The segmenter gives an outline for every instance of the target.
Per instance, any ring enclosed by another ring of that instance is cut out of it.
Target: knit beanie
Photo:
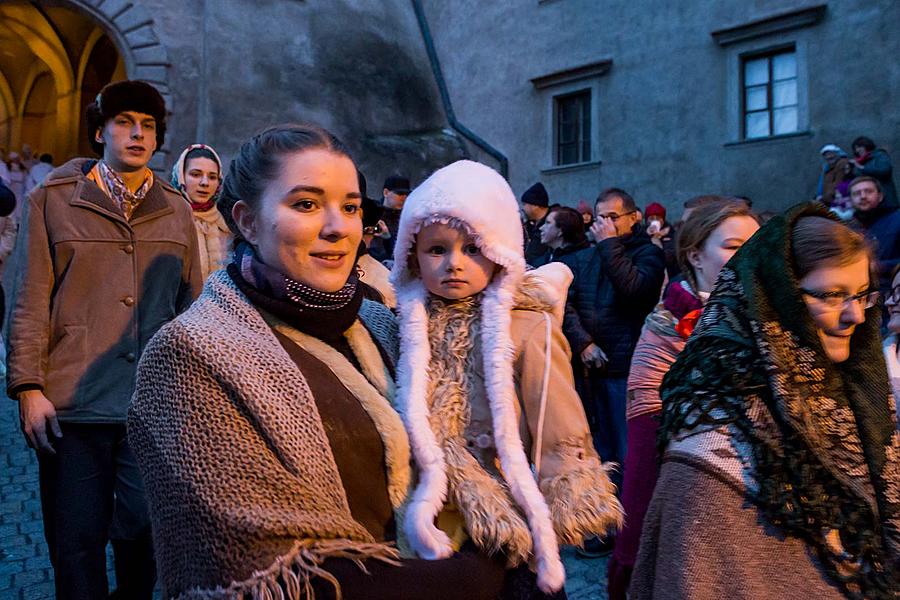
[[[134,80],[126,80],[108,84],[103,88],[92,103],[87,106],[86,111],[87,133],[92,148],[98,155],[103,156],[104,144],[96,141],[95,134],[98,128],[102,128],[108,120],[125,111],[132,111],[150,115],[156,120],[156,145],[157,149],[162,147],[165,141],[166,125],[166,108],[164,99],[155,87],[142,81]]]
[[[665,220],[666,218],[666,209],[660,204],[655,202],[648,205],[645,210],[644,213],[645,218],[648,218],[652,216],[658,216]]]
[[[521,200],[522,204],[529,204],[542,207],[549,207],[549,197],[545,188],[541,182],[537,182],[526,190],[522,195]]]
[[[433,524],[447,497],[448,481],[444,456],[430,425],[428,400],[430,351],[428,335],[427,291],[410,259],[415,249],[416,236],[426,225],[438,223],[465,228],[475,240],[482,254],[500,268],[483,293],[481,305],[481,341],[486,390],[493,423],[494,437],[503,475],[513,498],[526,517],[533,538],[539,585],[544,589],[562,587],[565,576],[548,507],[538,487],[520,437],[514,384],[513,347],[510,330],[514,297],[526,269],[523,251],[523,235],[515,196],[506,181],[495,171],[484,165],[463,160],[438,170],[410,194],[400,215],[391,281],[397,293],[401,341],[401,353],[398,369],[398,408],[404,419],[421,476],[407,511],[403,525],[411,546],[420,556],[430,559],[444,558],[453,553],[449,538]]]

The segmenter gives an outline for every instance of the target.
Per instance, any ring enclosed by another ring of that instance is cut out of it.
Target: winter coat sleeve
[[[634,300],[652,299],[654,304],[658,298],[664,278],[665,258],[661,249],[649,244],[646,249],[630,258],[626,251],[625,246],[620,238],[610,238],[597,244],[604,271],[618,293],[627,299]]]
[[[514,339],[519,350],[515,365],[518,391],[527,430],[523,435],[538,471],[538,482],[550,508],[555,530],[560,543],[581,545],[585,537],[596,534],[604,535],[622,525],[622,510],[607,474],[608,467],[602,464],[593,446],[582,403],[575,389],[571,365],[571,352],[557,320],[548,313],[535,311],[516,311],[514,318]]]
[[[200,251],[198,239],[192,221],[189,221],[190,229],[188,237],[189,241],[188,257],[183,268],[182,281],[179,292],[177,302],[177,309],[179,313],[187,309],[191,304],[199,295],[202,289],[203,285],[201,260],[199,254]]]
[[[45,225],[44,210],[46,199],[44,188],[40,188],[31,195],[23,208],[22,219],[23,227],[15,247],[19,264],[16,276],[16,301],[12,312],[9,342],[7,388],[8,396],[15,399],[20,388],[44,389],[48,357],[50,322],[50,303],[55,280],[47,230]]]
[[[578,310],[579,302],[583,300],[580,296],[581,278],[583,276],[578,268],[576,255],[569,255],[562,260],[573,272],[575,278],[569,287],[562,326],[565,335],[573,351],[579,355],[589,345],[594,342],[581,320]]]
[[[875,151],[869,161],[868,161],[860,167],[854,167],[854,176],[871,176],[880,180],[885,179],[892,173],[892,165],[889,157],[887,153],[882,151]]]

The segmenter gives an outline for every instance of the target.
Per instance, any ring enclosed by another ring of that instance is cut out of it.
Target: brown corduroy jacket
[[[55,407],[60,422],[124,423],[135,380],[137,361],[148,341],[159,328],[189,306],[201,289],[197,241],[189,206],[180,195],[158,178],[128,221],[111,199],[86,176],[95,161],[75,158],[52,172],[44,183],[30,195],[24,209],[17,248],[19,263],[10,331],[7,385],[11,399],[24,389],[41,389]]]

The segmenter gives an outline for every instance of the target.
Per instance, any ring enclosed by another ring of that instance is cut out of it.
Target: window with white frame
[[[747,139],[761,138],[793,133],[799,131],[799,104],[797,54],[794,45],[762,54],[749,54],[741,57],[742,123],[742,138]]]
[[[555,164],[561,166],[589,162],[591,158],[591,90],[587,89],[554,97],[555,121]]]

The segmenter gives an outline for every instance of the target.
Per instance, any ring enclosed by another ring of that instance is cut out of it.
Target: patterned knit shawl
[[[835,365],[826,356],[799,290],[792,259],[791,232],[796,220],[806,215],[833,218],[824,207],[805,203],[768,222],[725,266],[693,336],[663,381],[663,413],[659,439],[661,456],[669,441],[688,432],[726,425],[735,437],[735,447],[746,449],[741,459],[756,485],[748,486],[748,498],[758,506],[766,520],[814,547],[827,574],[851,597],[889,598],[900,588],[900,445],[891,412],[890,390],[879,342],[879,307],[871,308],[852,337],[850,359]]]

